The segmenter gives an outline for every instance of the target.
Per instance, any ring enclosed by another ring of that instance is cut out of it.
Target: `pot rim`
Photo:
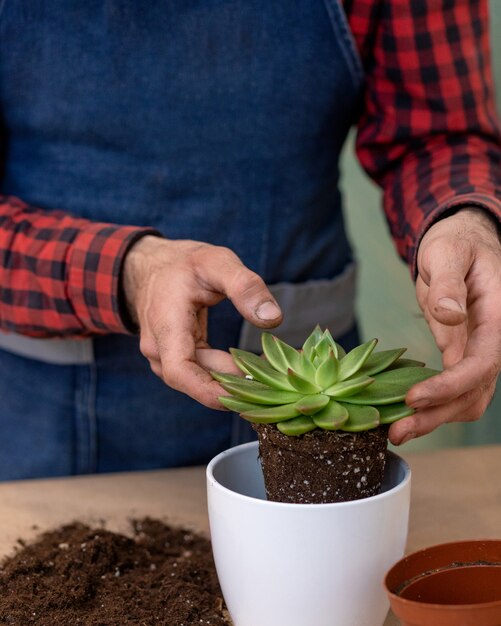
[[[229,456],[233,456],[248,448],[258,448],[258,441],[253,441],[248,443],[238,445],[223,451],[213,458],[209,463],[206,470],[206,477],[209,485],[220,492],[238,499],[254,503],[257,505],[278,508],[298,509],[302,511],[309,510],[327,510],[331,508],[338,508],[363,507],[370,503],[375,503],[392,497],[398,492],[402,491],[407,486],[411,479],[411,470],[409,464],[400,456],[390,450],[387,450],[387,455],[397,460],[405,473],[403,479],[397,484],[390,489],[382,493],[356,500],[330,503],[313,503],[303,504],[279,502],[261,499],[239,493],[221,484],[214,476],[214,468],[221,460]]]
[[[440,611],[445,613],[455,611],[460,611],[467,612],[499,608],[501,604],[501,599],[488,602],[482,602],[470,604],[444,604],[421,602],[404,598],[397,594],[389,588],[388,579],[396,568],[404,561],[418,557],[424,553],[450,547],[459,547],[469,544],[496,544],[501,545],[501,539],[485,538],[486,539],[467,539],[441,543],[426,547],[411,553],[405,556],[394,564],[385,575],[384,586],[392,604],[393,610],[395,610],[393,603],[397,603],[404,608],[418,608],[422,610]],[[441,570],[446,571],[453,568],[448,568],[444,565]],[[463,569],[469,569],[468,565]],[[472,567],[479,567],[477,564]]]

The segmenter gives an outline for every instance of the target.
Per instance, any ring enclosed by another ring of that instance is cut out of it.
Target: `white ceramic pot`
[[[248,443],[225,451],[211,461],[207,469],[208,505],[212,543],[217,571],[224,597],[235,626],[382,626],[389,607],[383,584],[385,572],[403,556],[407,535],[410,500],[410,470],[405,461],[393,453],[389,453],[382,493],[362,500],[330,504],[292,504],[266,501],[257,443]]]

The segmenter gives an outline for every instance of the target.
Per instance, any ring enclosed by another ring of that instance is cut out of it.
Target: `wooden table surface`
[[[175,524],[186,525],[198,531],[208,532],[204,468],[193,468],[42,480],[20,481],[0,484],[0,556],[10,553],[18,538],[29,539],[44,530],[75,520],[98,524],[103,519],[110,530],[127,531],[129,519],[146,515],[163,519]],[[408,552],[437,543],[470,538],[501,538],[501,446],[489,446],[404,455],[412,467],[412,494]],[[384,626],[397,626],[398,622],[390,613]]]

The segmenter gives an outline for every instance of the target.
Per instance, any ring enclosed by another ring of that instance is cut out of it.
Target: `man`
[[[227,348],[232,345],[256,349],[256,328],[280,327],[284,339],[298,341],[319,321],[349,348],[357,339],[353,309],[355,268],[343,225],[338,180],[338,157],[350,125],[358,126],[358,155],[366,170],[383,186],[385,210],[400,254],[407,260],[416,279],[417,297],[443,356],[445,372],[412,388],[406,400],[419,411],[391,427],[390,438],[396,444],[426,433],[447,421],[479,419],[492,395],[501,364],[500,144],[492,94],[486,0],[424,1],[391,0],[203,1],[172,0],[148,4],[130,0],[5,2],[0,19],[0,85],[3,159],[0,220],[0,345],[0,477],[5,478],[157,467],[204,462],[219,450],[248,436],[239,421],[218,410],[221,390],[207,371],[233,369]]]

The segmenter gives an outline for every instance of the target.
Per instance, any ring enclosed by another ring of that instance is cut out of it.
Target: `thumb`
[[[265,328],[277,326],[282,320],[282,311],[261,277],[256,274],[244,266],[242,266],[226,290],[226,294],[240,313],[250,322],[257,326]]]
[[[426,308],[433,319],[440,324],[451,326],[456,326],[465,322],[467,315],[467,288],[465,280],[474,261],[474,251],[468,238],[464,234],[462,228],[456,222],[457,217],[453,215],[437,222],[430,227],[423,237],[418,249],[418,271],[421,278],[429,288],[426,300]]]
[[[211,256],[209,261],[200,269],[205,283],[226,296],[245,319],[254,325],[265,328],[271,328],[279,325],[282,320],[282,313],[278,304],[263,280],[260,276],[245,266],[239,258],[231,251],[225,248],[211,248],[209,252]]]
[[[467,288],[464,279],[466,275],[459,263],[456,267],[448,265],[448,267],[436,266],[430,269],[430,277],[428,297],[428,308],[430,313],[436,321],[442,324],[450,326],[455,326],[463,323],[466,319],[467,307],[466,303],[467,295]]]

